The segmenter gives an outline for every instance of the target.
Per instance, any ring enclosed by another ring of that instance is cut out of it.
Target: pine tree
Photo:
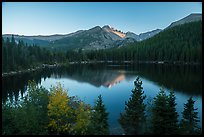
[[[169,111],[168,104],[168,97],[167,97],[165,92],[163,88],[161,88],[160,91],[154,100],[153,114],[152,119],[153,133],[156,134],[167,134],[168,132],[168,115]]]
[[[98,135],[108,135],[109,133],[108,117],[108,113],[106,111],[105,105],[103,103],[102,97],[103,96],[99,95],[93,110],[95,111],[92,114],[92,120],[91,118],[92,126],[93,129],[92,130],[93,134]]]
[[[171,90],[169,95],[168,98],[168,114],[167,112],[168,116],[168,122],[167,120],[168,127],[167,134],[177,134],[178,128],[178,113],[176,112],[176,108],[175,95],[173,91],[174,90]]]
[[[195,101],[194,101],[191,96],[185,105],[184,103],[184,109],[182,113],[183,117],[181,121],[181,125],[179,126],[181,126],[180,130],[181,134],[198,134],[200,131],[199,126],[198,128],[197,122],[199,122],[198,118],[197,114],[198,116],[198,112],[196,112],[197,108],[195,110],[194,105]]]
[[[15,41],[14,35],[12,35],[11,40],[11,44],[14,45],[16,44]]]
[[[121,114],[120,119],[119,117],[119,122],[124,130],[125,132],[125,134],[143,134],[144,130],[144,126],[146,118],[145,115],[145,108],[146,106],[143,101],[147,97],[144,95],[144,91],[142,91],[143,87],[140,85],[142,85],[142,81],[139,80],[139,77],[137,77],[135,82],[134,83],[135,87],[132,91],[131,97],[130,97],[128,102],[125,102],[125,112]]]

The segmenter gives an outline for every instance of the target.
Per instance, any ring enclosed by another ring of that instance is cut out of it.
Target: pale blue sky
[[[80,30],[86,30],[96,26],[103,26],[107,24],[124,32],[130,31],[137,34],[153,30],[158,28],[163,29],[168,26],[171,22],[176,21],[192,13],[202,13],[202,2],[58,2],[2,2],[2,34],[36,35],[66,34]]]

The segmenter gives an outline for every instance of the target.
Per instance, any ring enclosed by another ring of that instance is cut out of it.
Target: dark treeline
[[[202,63],[202,22],[198,21],[177,26],[163,31],[153,37],[146,40],[129,45],[118,48],[107,49],[103,50],[85,51],[82,48],[78,50],[66,51],[63,52],[41,48],[35,45],[31,46],[27,46],[23,41],[19,41],[17,45],[13,36],[11,40],[7,39],[4,41],[2,37],[2,43],[3,47],[2,54],[3,62],[2,66],[3,72],[6,72],[19,69],[31,67],[38,64],[47,63],[51,64],[56,63],[65,63],[73,61],[78,61],[76,62],[85,61],[136,61],[134,62],[143,61],[163,61],[167,62],[190,63]]]
[[[15,40],[13,35],[11,39],[7,38],[5,41],[2,37],[2,72],[6,72],[24,69],[31,68],[38,65],[45,63],[48,64],[52,64],[56,62],[61,62],[65,61],[65,59],[64,54],[58,51],[51,51],[44,48],[42,48],[34,44],[35,45],[29,45],[20,40],[17,43]]]

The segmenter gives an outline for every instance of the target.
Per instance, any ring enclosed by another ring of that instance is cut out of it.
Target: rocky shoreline
[[[46,68],[50,68],[60,66],[59,64],[47,65],[49,64],[41,64],[43,65],[34,68],[24,69],[26,70],[13,71],[6,73],[2,73],[2,77],[11,76],[13,75],[25,73],[32,72],[42,69]]]

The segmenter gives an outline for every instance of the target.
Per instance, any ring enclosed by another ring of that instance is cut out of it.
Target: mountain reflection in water
[[[149,65],[145,64],[141,65],[120,65],[95,64],[84,65],[71,65],[68,67],[55,68],[42,70],[31,73],[27,73],[25,74],[6,77],[2,77],[2,99],[4,103],[9,97],[13,102],[13,97],[16,101],[19,97],[19,93],[22,97],[25,91],[26,93],[27,85],[29,80],[33,80],[40,85],[42,77],[44,80],[51,77],[56,78],[67,78],[83,83],[88,83],[96,87],[100,87],[103,86],[109,88],[113,87],[116,84],[126,79],[126,80],[135,78],[135,75],[145,78],[158,84],[159,85],[164,86],[170,89],[178,90],[179,91],[184,92],[190,95],[201,95],[202,89],[202,68],[199,66],[181,66]]]

